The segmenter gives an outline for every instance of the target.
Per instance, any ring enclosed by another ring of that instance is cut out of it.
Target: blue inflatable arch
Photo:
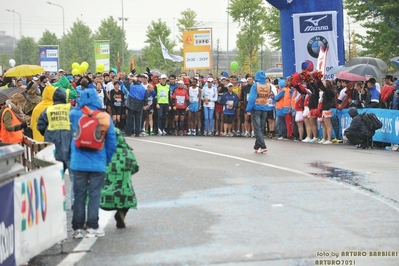
[[[330,1],[322,0],[266,0],[273,6],[280,10],[280,25],[281,31],[282,53],[283,72],[284,76],[288,76],[296,72],[296,64],[300,64],[303,62],[295,62],[295,48],[294,33],[293,16],[294,14],[327,11],[336,11],[337,17],[337,47],[338,65],[343,65],[345,56],[344,45],[344,32],[343,5],[342,0],[328,0]],[[317,24],[317,20],[314,24],[316,26]]]

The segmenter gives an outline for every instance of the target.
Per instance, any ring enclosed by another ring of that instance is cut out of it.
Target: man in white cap
[[[168,77],[164,74],[162,74],[160,83],[156,85],[156,90],[157,94],[156,99],[156,107],[158,111],[158,117],[157,121],[158,127],[158,135],[167,135],[166,131],[165,130],[165,120],[167,116],[169,111],[171,110],[170,87],[166,82]]]

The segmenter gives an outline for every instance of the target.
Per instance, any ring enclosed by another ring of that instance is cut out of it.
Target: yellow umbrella
[[[45,72],[45,70],[41,67],[37,65],[20,65],[18,66],[17,66],[8,70],[4,75],[6,77],[15,77],[32,76]]]

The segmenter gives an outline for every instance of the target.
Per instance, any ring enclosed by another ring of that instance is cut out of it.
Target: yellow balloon
[[[85,71],[86,73],[86,69],[85,66],[81,64],[79,67],[80,72],[82,75]]]
[[[72,69],[79,69],[79,64],[76,62],[75,61],[72,65]]]
[[[104,64],[102,63],[101,63],[97,65],[97,72],[103,72],[105,68]]]
[[[71,75],[79,75],[80,74],[80,70],[76,68],[74,68],[71,73],[73,74]]]
[[[88,67],[89,69],[89,64],[85,61],[81,63],[81,66],[84,66],[85,70],[83,71],[87,71]]]

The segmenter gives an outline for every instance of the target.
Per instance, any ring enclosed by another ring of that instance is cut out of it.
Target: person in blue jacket
[[[265,128],[267,116],[267,111],[270,111],[269,104],[269,98],[272,93],[270,84],[266,82],[266,75],[263,70],[259,70],[255,76],[255,82],[252,86],[250,92],[247,105],[246,112],[251,114],[254,127],[255,138],[254,153],[263,153],[267,152],[267,148],[264,140],[263,133]]]
[[[223,136],[233,136],[232,131],[231,133],[232,121],[233,119],[235,114],[235,110],[238,104],[238,98],[237,94],[232,91],[233,87],[233,83],[229,83],[228,86],[228,92],[224,93],[221,99],[220,103],[224,105],[223,118],[224,128],[224,132]]]
[[[79,120],[83,115],[81,109],[85,106],[89,107],[92,111],[99,110],[103,112],[100,115],[104,118],[104,124],[109,124],[104,140],[104,145],[101,150],[89,151],[77,148],[73,139],[71,143],[71,152],[70,171],[73,171],[74,179],[73,187],[75,196],[73,212],[72,227],[74,231],[72,236],[75,238],[83,238],[83,227],[86,223],[86,237],[95,237],[104,236],[104,231],[99,228],[98,220],[98,216],[100,204],[100,194],[104,183],[107,164],[111,161],[117,145],[115,129],[113,123],[112,118],[106,113],[102,111],[102,107],[96,91],[92,89],[86,89],[81,92],[78,107],[71,110],[69,115],[72,133],[75,135],[78,127]],[[88,196],[87,219],[86,221],[86,199]]]

